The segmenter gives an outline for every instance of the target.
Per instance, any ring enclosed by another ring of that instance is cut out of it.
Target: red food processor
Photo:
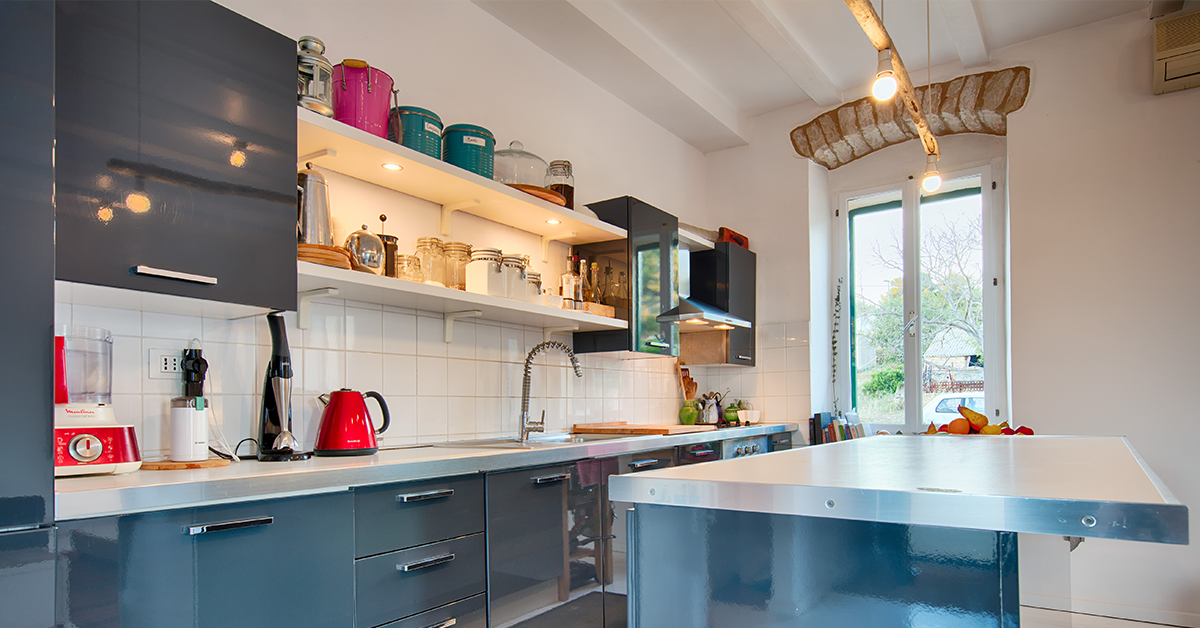
[[[133,426],[119,424],[112,405],[112,336],[108,330],[90,327],[59,325],[55,327],[55,476],[115,473],[129,473],[141,467],[141,459]]]

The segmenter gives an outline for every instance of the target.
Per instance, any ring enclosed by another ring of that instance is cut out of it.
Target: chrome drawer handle
[[[539,485],[560,482],[570,478],[570,473],[559,473],[561,474],[556,474],[545,476],[536,477],[531,479],[531,483]]]
[[[158,277],[209,285],[217,285],[218,279],[214,277],[200,275],[150,267],[142,265],[137,265],[130,270],[135,274]]]
[[[457,621],[456,618],[451,618],[441,622],[437,623],[424,627],[427,628],[449,628],[456,625]]]
[[[417,493],[401,494],[396,496],[396,502],[408,503],[433,499],[451,497],[454,493],[454,489],[436,489]]]
[[[698,456],[711,455],[715,453],[715,449],[705,449],[701,450],[694,450],[687,453]]]
[[[436,556],[405,564],[396,566],[397,571],[409,572],[450,562],[455,559],[455,554],[451,553]]]
[[[746,360],[748,361],[752,359],[750,356],[740,355],[737,356],[738,359]]]
[[[668,343],[659,341],[646,341],[644,345],[656,348],[669,348],[672,346]]]
[[[645,459],[642,460],[630,462],[628,466],[633,469],[639,469],[655,465],[659,463],[660,461],[656,459]]]
[[[227,522],[196,525],[185,528],[186,534],[193,536],[211,532],[216,532],[247,528],[263,526],[269,525],[273,523],[273,517],[262,517],[251,519]]]

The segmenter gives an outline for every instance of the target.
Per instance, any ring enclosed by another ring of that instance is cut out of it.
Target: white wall
[[[1002,50],[993,57],[1008,63],[1030,63],[1035,72],[1027,106],[1010,117],[1008,145],[1010,175],[1013,413],[1050,434],[1124,434],[1185,506],[1200,506],[1200,423],[1195,402],[1196,357],[1200,352],[1200,283],[1194,275],[1200,264],[1200,206],[1196,194],[1200,165],[1200,89],[1159,96],[1151,95],[1151,24],[1142,11]],[[1074,610],[1200,627],[1200,547],[1089,540],[1072,554]]]

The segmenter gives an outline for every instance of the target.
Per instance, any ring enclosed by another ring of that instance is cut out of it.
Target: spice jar
[[[424,281],[424,276],[421,270],[421,266],[420,259],[414,255],[397,254],[395,261],[395,277],[402,279],[420,283]]]
[[[574,209],[574,180],[571,163],[566,160],[555,160],[550,162],[546,182],[546,187],[562,195],[566,199],[565,208]]]
[[[462,242],[447,242],[444,247],[446,257],[445,268],[445,287],[466,291],[466,274],[467,266],[470,261],[471,251],[470,245]]]
[[[466,290],[473,293],[505,297],[505,286],[501,263],[501,250],[493,248],[476,248],[471,253],[471,261],[467,264],[466,281]]]
[[[442,240],[435,237],[422,237],[417,240],[416,256],[420,259],[420,263],[423,276],[423,283],[430,285],[445,286],[445,254]]]
[[[509,298],[524,301],[526,297],[526,283],[525,272],[529,257],[522,255],[503,255],[501,259],[502,272],[504,279],[505,291],[504,295]]]
[[[541,272],[526,270],[526,302],[541,305],[542,299]]]

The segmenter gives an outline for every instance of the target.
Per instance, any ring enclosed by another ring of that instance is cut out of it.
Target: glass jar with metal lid
[[[395,260],[395,277],[402,279],[421,283],[425,280],[421,268],[420,259],[414,255],[397,254]]]
[[[541,273],[536,271],[526,270],[526,287],[527,291],[525,300],[529,303],[541,305],[543,303],[542,296]]]
[[[525,301],[527,289],[525,273],[529,258],[525,255],[512,254],[502,256],[501,261],[502,273],[504,278],[505,294],[508,298]]]
[[[446,257],[445,266],[445,287],[466,291],[466,271],[471,255],[471,247],[468,243],[456,242],[446,242],[444,248]]]
[[[565,208],[574,209],[574,178],[570,161],[564,160],[555,160],[550,162],[546,182],[546,187],[562,195],[565,200]]]
[[[430,285],[445,286],[445,254],[442,239],[434,237],[422,237],[417,240],[416,256],[420,259],[420,263],[423,276],[423,283]]]
[[[500,249],[492,248],[474,248],[471,253],[471,261],[467,264],[466,279],[466,290],[473,293],[505,297],[505,284],[501,266],[502,253]]]

